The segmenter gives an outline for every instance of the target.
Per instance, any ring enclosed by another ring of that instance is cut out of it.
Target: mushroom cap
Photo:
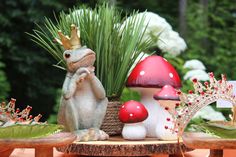
[[[159,56],[154,55],[152,56],[146,57],[146,58],[138,63],[132,71],[127,80],[126,86],[129,87],[137,87],[156,88],[160,88],[167,84],[172,86],[176,88],[180,88],[181,86],[181,81],[179,76],[174,67],[165,59]]]
[[[148,116],[148,113],[146,109],[143,104],[140,103],[136,101],[132,100],[125,102],[121,107],[119,113],[119,118],[122,123],[136,123],[144,121]]]
[[[179,97],[175,88],[174,88],[170,85],[164,85],[166,86],[162,87],[161,91],[158,92],[153,95],[154,99],[159,100],[179,100]]]

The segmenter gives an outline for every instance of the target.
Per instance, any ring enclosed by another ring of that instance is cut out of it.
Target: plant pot
[[[109,100],[108,105],[105,117],[104,118],[101,128],[101,130],[105,131],[108,135],[112,136],[113,135],[117,135],[121,134],[123,126],[123,125],[120,121],[118,116],[120,107],[121,106],[121,102],[117,101],[110,101]]]

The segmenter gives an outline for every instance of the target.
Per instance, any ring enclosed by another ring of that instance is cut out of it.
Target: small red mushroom
[[[179,97],[178,93],[175,88],[174,88],[170,85],[166,85],[161,89],[162,90],[154,94],[154,96],[153,96],[156,101],[157,99],[161,106],[163,106],[164,108],[168,108],[167,107],[171,110],[170,111],[175,109],[177,103],[178,105],[180,101],[179,102]]]
[[[120,121],[124,123],[124,126],[122,131],[122,135],[124,139],[135,140],[140,140],[145,138],[146,136],[146,130],[143,123],[142,122],[148,117],[148,113],[145,107],[140,103],[136,101],[132,100],[129,101],[124,103],[121,107],[119,113],[119,117]]]
[[[136,101],[132,100],[131,100],[127,102],[122,105],[120,109],[119,116],[120,121],[124,123],[135,123],[144,121],[148,116],[148,113],[146,109],[143,105],[143,104],[140,103]]]
[[[158,100],[179,100],[178,92],[177,92],[175,88],[174,88],[170,85],[165,85],[161,90],[161,91],[155,94],[154,93],[154,98]]]

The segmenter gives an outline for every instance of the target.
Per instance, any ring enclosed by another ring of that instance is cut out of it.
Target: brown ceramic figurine
[[[94,64],[96,56],[92,50],[85,47],[81,47],[80,38],[78,34],[76,26],[72,24],[71,29],[71,39],[63,35],[61,31],[59,31],[59,35],[62,40],[55,39],[60,43],[61,43],[66,50],[63,55],[65,60],[67,64],[67,74],[63,86],[63,93],[60,107],[58,115],[58,123],[65,126],[66,131],[75,132],[77,135],[77,141],[105,140],[110,137],[103,131],[99,129],[101,125],[105,115],[108,102],[108,99],[106,98],[105,91],[101,83],[95,75],[93,63]]]

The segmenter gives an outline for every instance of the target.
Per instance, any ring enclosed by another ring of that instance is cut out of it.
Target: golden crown
[[[56,41],[60,44],[67,50],[72,50],[77,49],[81,47],[80,36],[80,32],[74,24],[72,24],[71,27],[71,37],[69,37],[63,34],[61,30],[58,30],[58,34],[60,38],[60,39],[55,38]]]
[[[236,98],[234,94],[233,93],[233,85],[229,84],[226,79],[225,75],[222,75],[222,79],[218,80],[216,80],[213,73],[209,73],[209,78],[210,78],[209,82],[204,82],[204,84],[203,84],[196,79],[192,79],[194,90],[190,90],[188,93],[184,93],[181,91],[177,91],[178,94],[181,102],[176,104],[176,109],[171,111],[169,111],[172,116],[173,120],[170,122],[174,123],[174,127],[170,127],[166,126],[166,129],[168,129],[173,132],[176,132],[180,137],[183,133],[185,128],[194,115],[200,110],[204,107],[218,100],[219,99],[223,99],[228,101],[232,103],[233,108],[232,106],[233,115],[231,119],[233,123],[234,122],[236,121]]]

